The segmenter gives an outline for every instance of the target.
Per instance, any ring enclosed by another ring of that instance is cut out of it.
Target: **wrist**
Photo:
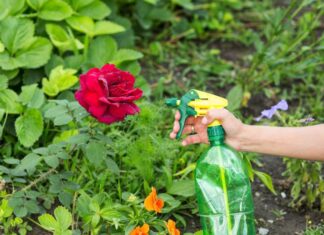
[[[248,151],[247,145],[245,144],[249,141],[247,141],[249,138],[251,130],[251,125],[244,124],[243,123],[241,127],[238,132],[236,140],[237,144],[237,150],[240,151]]]

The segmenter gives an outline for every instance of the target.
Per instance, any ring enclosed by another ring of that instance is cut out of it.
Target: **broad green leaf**
[[[241,86],[237,85],[238,86],[233,87],[229,92],[227,96],[228,104],[229,102],[228,108],[230,111],[234,111],[240,108],[242,102],[243,96],[243,90]]]
[[[54,210],[54,214],[57,221],[59,225],[62,230],[66,230],[71,226],[72,222],[72,214],[65,208],[61,206],[59,206]]]
[[[52,231],[59,230],[59,224],[52,215],[45,213],[47,214],[44,214],[38,217],[38,220],[42,227],[46,229],[47,230]]]
[[[169,188],[168,193],[174,195],[182,196],[187,197],[193,196],[195,194],[195,190],[194,181],[192,180],[187,179],[185,180],[174,181],[171,187]]]
[[[58,25],[54,24],[47,24],[46,27],[46,31],[50,38],[53,44],[57,47],[62,51],[68,51],[68,50],[72,51],[76,49],[80,49],[84,47],[83,46],[81,42],[79,40],[75,39],[68,34],[64,28]]]
[[[27,0],[28,5],[33,9],[35,10],[39,10],[48,0]]]
[[[82,8],[83,8],[92,3],[97,0],[69,0],[70,5],[72,6],[75,11],[77,11]]]
[[[115,55],[112,61],[113,64],[119,64],[126,61],[130,61],[139,59],[143,57],[143,54],[134,50],[130,49],[120,49]]]
[[[53,168],[56,168],[59,164],[59,160],[57,156],[55,155],[46,155],[48,156],[44,156],[44,160],[47,165]]]
[[[82,32],[92,37],[97,36],[95,35],[114,34],[119,32],[123,32],[125,29],[124,27],[110,21],[99,21],[95,23],[92,18],[91,18],[87,16],[72,16],[66,20],[69,25],[74,29],[80,32]]]
[[[66,18],[67,23],[75,30],[92,36],[93,34],[94,29],[95,25],[93,21],[90,17],[84,16],[77,16],[75,15],[71,17],[67,19]]]
[[[7,90],[2,90],[0,93],[0,109],[3,109],[6,113],[13,114],[18,114],[22,112],[22,108],[21,104],[18,103],[18,95],[13,91],[9,89],[5,89]]]
[[[126,31],[124,30],[126,29],[122,26],[113,22],[109,21],[99,21],[95,23],[95,26],[93,34],[94,36],[101,35],[110,34],[114,34],[122,32]]]
[[[18,171],[22,171],[26,170],[30,176],[35,171],[36,167],[41,160],[41,159],[38,155],[34,153],[29,153],[31,154],[26,155],[21,161],[19,165],[17,166],[15,170]]]
[[[40,108],[43,104],[45,100],[45,97],[42,91],[37,86],[37,84],[33,84],[31,85],[24,86],[23,85],[21,94],[19,96],[19,101],[23,104],[28,106],[26,107],[35,108]]]
[[[50,96],[55,96],[60,92],[68,89],[74,85],[78,82],[78,78],[74,75],[77,71],[73,69],[65,69],[60,65],[53,69],[50,74],[49,79],[43,78],[42,82],[43,88],[44,93]]]
[[[28,68],[37,68],[42,66],[47,63],[47,62],[50,58],[52,47],[52,46],[49,40],[45,38],[37,37],[35,37],[33,42],[27,47],[17,52],[17,60],[21,67]]]
[[[0,91],[6,89],[8,86],[8,78],[4,75],[0,74]]]
[[[107,150],[104,144],[102,143],[94,142],[90,142],[86,147],[86,156],[89,161],[94,165],[98,167],[102,164],[102,162],[106,156],[107,154]]]
[[[276,195],[277,194],[275,190],[273,185],[271,176],[270,176],[267,174],[266,173],[254,170],[254,172],[257,176],[265,185],[272,193]]]
[[[88,61],[95,67],[101,67],[105,64],[112,60],[112,59],[117,51],[117,44],[115,40],[112,37],[108,36],[101,36],[95,39],[94,39],[90,45],[89,51],[88,54]]]
[[[16,58],[10,57],[9,53],[6,51],[2,53],[0,53],[0,67],[4,70],[13,70],[15,69],[23,66]]]
[[[42,5],[38,11],[38,14],[39,18],[46,20],[60,21],[69,17],[73,14],[73,11],[69,4],[68,4],[62,0],[51,0],[47,1]]]
[[[9,17],[0,23],[0,35],[2,43],[3,43],[8,51],[12,54],[16,53],[18,50],[23,48],[27,46],[32,42],[35,28],[33,23],[31,20],[27,19],[11,17]]]
[[[108,16],[111,12],[110,8],[104,3],[100,1],[96,0],[91,3],[82,7],[78,8],[76,11],[81,15],[89,16],[90,17],[97,20],[101,20]]]
[[[5,48],[3,43],[0,41],[0,53],[4,52]]]
[[[4,0],[0,1],[0,20],[2,20],[6,17],[7,17],[10,11],[10,8],[8,6],[7,0]]]
[[[42,115],[40,111],[36,109],[28,109],[25,113],[16,119],[15,125],[15,129],[18,137],[19,142],[24,146],[26,147],[30,147],[38,140],[41,135],[43,131],[43,120]]]

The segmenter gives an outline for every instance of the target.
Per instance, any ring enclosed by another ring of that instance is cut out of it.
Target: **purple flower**
[[[308,124],[316,120],[312,117],[310,116],[305,117],[307,118],[301,119],[298,121],[305,124]]]
[[[281,110],[285,111],[288,110],[288,102],[287,104],[286,100],[281,100],[279,103],[273,106],[269,109],[265,110],[262,111],[260,116],[254,119],[256,121],[260,121],[261,119],[265,117],[269,119],[271,119],[274,114],[275,114],[277,110]]]

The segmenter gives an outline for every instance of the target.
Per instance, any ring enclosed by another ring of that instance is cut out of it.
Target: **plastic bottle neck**
[[[225,132],[222,126],[220,125],[216,126],[208,127],[207,132],[209,141],[211,146],[215,146],[220,145],[224,143],[225,136]]]

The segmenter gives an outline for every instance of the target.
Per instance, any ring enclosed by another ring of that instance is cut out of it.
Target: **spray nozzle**
[[[209,93],[196,90],[192,89],[193,90],[189,90],[179,101],[177,98],[170,98],[165,101],[166,105],[170,107],[176,107],[179,111],[181,116],[179,121],[180,125],[180,129],[175,138],[179,139],[183,131],[185,124],[186,119],[191,116],[197,117],[198,116],[205,116],[210,109],[220,109],[225,107],[228,105],[228,101],[223,98]],[[216,119],[213,123],[209,124],[209,126],[217,126],[222,124]]]

